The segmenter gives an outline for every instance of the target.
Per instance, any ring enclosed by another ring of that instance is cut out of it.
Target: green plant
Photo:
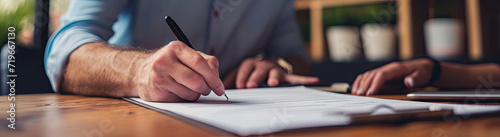
[[[341,6],[339,7],[335,7],[325,8],[323,12],[323,22],[324,26],[332,26],[345,25],[350,25],[348,24],[352,23],[352,13],[349,8],[351,7]]]
[[[397,16],[389,11],[390,6],[394,6],[387,2],[381,2],[379,3],[374,3],[359,5],[340,6],[334,7],[325,8],[323,14],[323,23],[325,27],[332,26],[346,25],[351,26],[360,26],[367,23],[385,23],[394,24],[397,20]]]
[[[23,0],[19,2],[15,2],[13,3],[18,5],[6,5],[8,6],[12,6],[16,7],[15,9],[11,10],[4,9],[0,9],[0,45],[3,46],[7,41],[8,26],[9,27],[15,27],[16,29],[16,38],[18,35],[17,31],[18,32],[28,25],[32,25],[34,19],[35,1],[33,0]],[[11,8],[13,7],[8,7],[4,6],[4,8]]]

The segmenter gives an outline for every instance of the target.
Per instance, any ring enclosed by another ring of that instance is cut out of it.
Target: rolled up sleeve
[[[61,21],[61,25],[55,33],[50,38],[45,52],[44,61],[45,69],[54,91],[59,92],[60,85],[69,56],[75,49],[87,43],[94,42],[105,42],[113,35],[112,26],[116,21],[120,12],[126,7],[127,1],[125,0],[105,0],[101,1],[97,0],[73,0],[70,4],[68,10],[62,18]]]

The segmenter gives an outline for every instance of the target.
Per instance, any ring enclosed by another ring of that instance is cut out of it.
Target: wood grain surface
[[[182,121],[170,116],[132,104],[123,100],[115,98],[92,97],[75,95],[47,94],[34,94],[32,95],[16,95],[16,128],[14,131],[6,126],[10,123],[6,118],[8,117],[9,102],[6,96],[1,96],[0,102],[2,113],[0,113],[1,121],[0,136],[5,137],[17,136],[34,137],[38,136],[57,137],[89,137],[110,136],[115,137],[137,136],[144,137],[167,136],[232,136],[234,135],[215,131],[204,128]],[[500,114],[491,114],[487,115],[463,117],[462,116],[448,117],[444,117],[440,119],[399,123],[380,123],[345,126],[316,128],[287,131],[265,135],[261,136],[339,136],[356,137],[360,136],[401,137],[421,136],[440,137],[471,136],[500,136]],[[404,100],[409,100],[403,95],[390,95],[386,96],[373,96],[380,98]]]

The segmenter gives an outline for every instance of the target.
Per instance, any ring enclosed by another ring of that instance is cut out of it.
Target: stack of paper
[[[433,106],[452,108],[457,115],[471,114],[500,111],[500,106],[457,105],[392,100],[348,95],[321,91],[300,86],[298,87],[264,88],[256,89],[232,90],[226,90],[226,94],[231,98],[227,102],[224,96],[220,97],[213,94],[206,96],[202,96],[197,102],[175,103],[157,103],[145,101],[138,98],[132,98],[128,100],[144,106],[152,107],[161,111],[166,111],[204,123],[241,136],[265,134],[290,129],[327,126],[343,125],[347,125],[351,123],[350,116],[345,114],[370,112],[374,108],[381,105],[385,105],[397,110],[418,109],[424,109]],[[388,114],[395,113],[390,109],[377,109],[374,115]]]

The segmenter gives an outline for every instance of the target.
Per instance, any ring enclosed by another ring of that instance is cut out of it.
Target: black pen
[[[190,48],[194,49],[187,38],[184,34],[180,28],[175,22],[172,18],[173,17],[165,16],[165,20],[171,30],[174,34],[178,40],[184,43],[190,47]]]
[[[165,20],[171,30],[174,34],[178,40],[184,43],[190,47],[190,48],[194,49],[194,48],[190,43],[188,39],[184,34],[180,28],[175,22],[172,18],[173,17],[165,16]],[[225,96],[227,101],[229,100],[226,94],[224,92],[224,96]]]

